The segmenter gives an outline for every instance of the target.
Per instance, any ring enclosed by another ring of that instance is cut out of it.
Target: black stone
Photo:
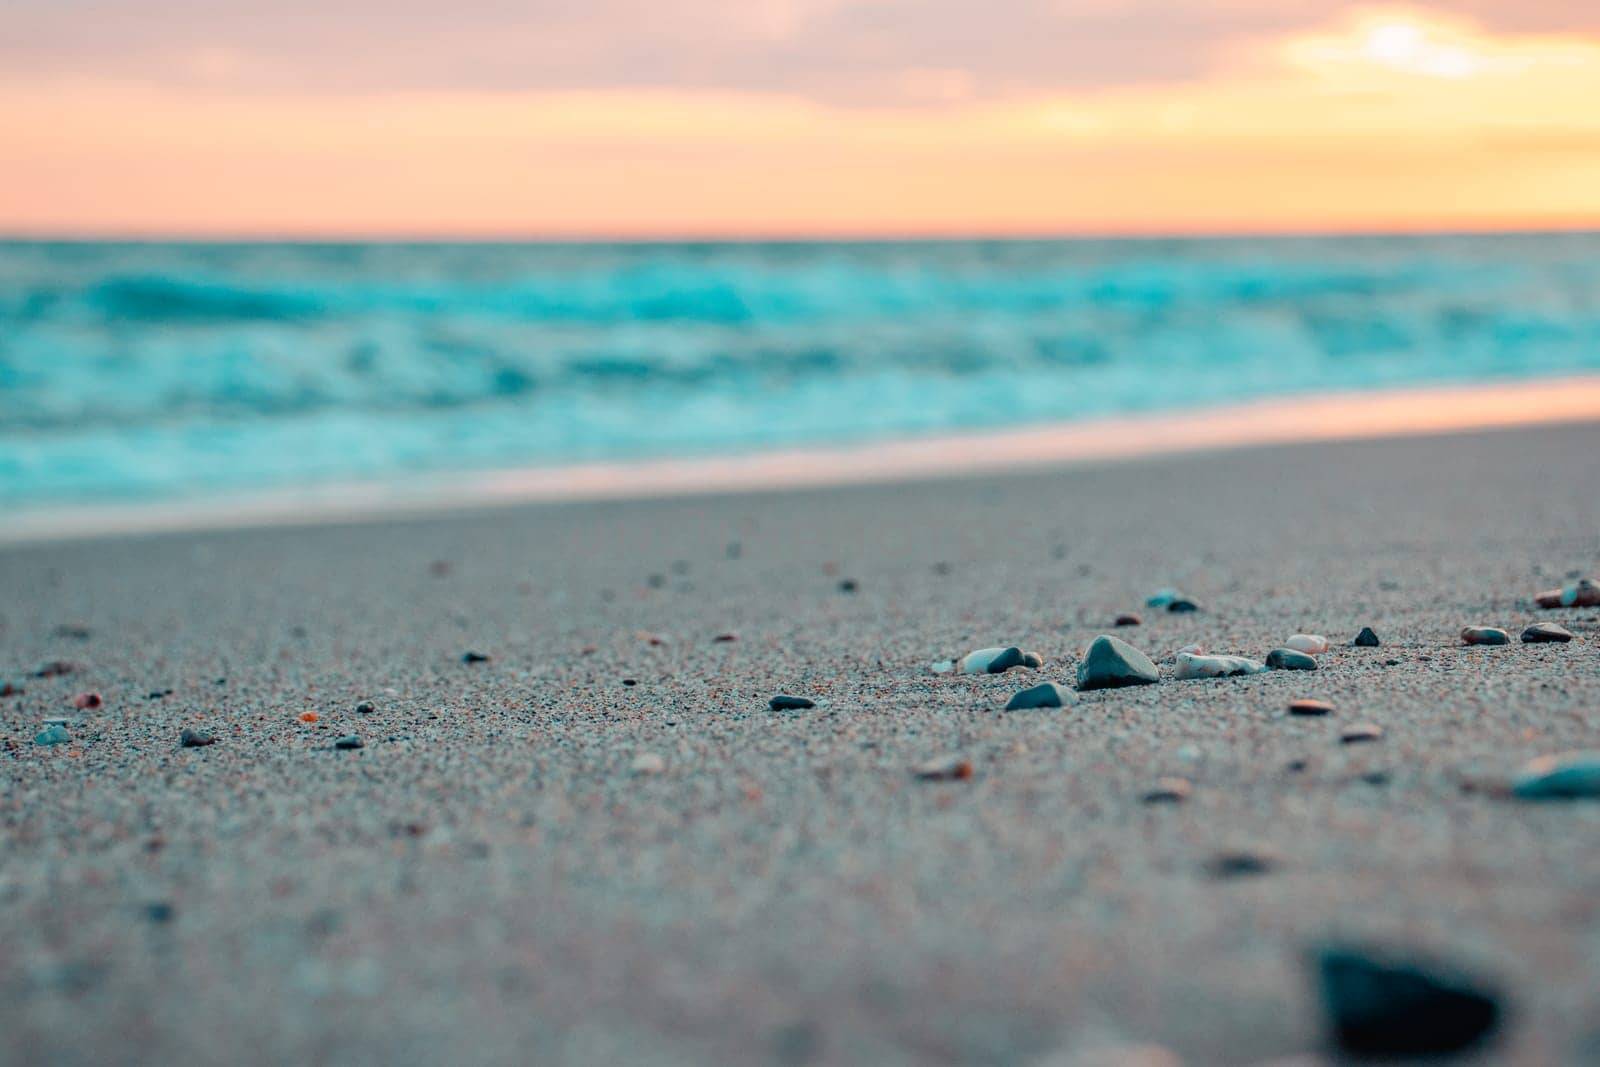
[[[1353,645],[1359,647],[1379,647],[1381,643],[1375,632],[1369,627],[1364,627],[1353,641]]]
[[[491,658],[489,655],[473,651],[467,651],[462,656],[462,662],[466,664],[472,664],[488,662]]]
[[[204,747],[214,744],[216,739],[213,735],[188,728],[184,728],[179,736],[182,747]]]
[[[856,580],[852,579],[843,579],[838,583],[838,587],[841,592],[848,593],[854,593],[858,591],[858,584]]]
[[[986,669],[987,673],[997,674],[1002,673],[1014,667],[1021,666],[1026,663],[1026,657],[1020,648],[1013,646],[1005,649],[990,662]]]
[[[1346,947],[1327,947],[1318,952],[1315,960],[1322,1001],[1334,1042],[1344,1051],[1367,1056],[1441,1055],[1463,1050],[1485,1039],[1496,1027],[1502,1015],[1498,993],[1470,979],[1417,962],[1378,955]]]
[[[360,749],[364,747],[364,741],[358,736],[354,735],[351,735],[340,738],[334,742],[335,749],[346,750]]]
[[[1167,604],[1166,609],[1169,613],[1191,613],[1199,611],[1199,606],[1193,601],[1187,598],[1180,597]]]
[[[808,698],[783,694],[779,694],[772,697],[768,702],[772,710],[802,710],[816,707],[814,701]]]

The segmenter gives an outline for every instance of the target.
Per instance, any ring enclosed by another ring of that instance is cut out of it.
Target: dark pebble
[[[1142,799],[1146,804],[1180,802],[1188,798],[1192,791],[1192,786],[1186,779],[1175,777],[1165,777],[1158,780],[1153,788],[1143,794]]]
[[[801,710],[815,708],[815,703],[810,698],[781,694],[772,697],[769,701],[769,705],[772,710]]]
[[[990,662],[986,669],[987,673],[994,674],[1003,673],[1011,668],[1026,665],[1026,655],[1020,648],[1013,646],[1005,649]]]
[[[1130,613],[1118,615],[1113,623],[1117,627],[1127,627],[1138,626],[1142,624],[1142,620],[1139,615]]]
[[[636,679],[628,678],[624,678],[621,683],[626,687],[632,687],[638,684]]]
[[[1538,623],[1528,627],[1521,633],[1521,641],[1525,643],[1565,643],[1573,640],[1573,635],[1563,627],[1553,623]]]
[[[184,728],[180,735],[180,742],[183,747],[204,747],[214,744],[216,739],[213,735],[188,728]]]
[[[364,748],[364,742],[359,736],[353,735],[349,735],[338,739],[334,742],[334,748],[342,750],[349,750]]]
[[[69,661],[58,660],[46,663],[34,673],[36,677],[45,678],[65,675],[73,673],[77,670],[77,666]]]
[[[176,911],[172,904],[165,902],[154,902],[145,906],[145,915],[149,921],[163,924],[169,922],[175,917]]]
[[[1310,655],[1286,648],[1278,648],[1270,651],[1265,658],[1265,664],[1269,669],[1278,670],[1301,670],[1312,671],[1317,669],[1317,660]]]
[[[1353,641],[1353,645],[1359,647],[1379,647],[1381,643],[1375,632],[1369,627],[1364,627]]]
[[[856,580],[852,579],[843,579],[838,583],[838,587],[841,592],[848,593],[854,593],[858,591],[858,584]]]
[[[488,662],[491,658],[489,655],[473,651],[467,651],[462,656],[462,662],[466,664],[472,664]]]
[[[357,714],[371,714],[375,712],[375,707],[373,703],[369,701],[362,701],[356,705],[355,710]]]
[[[1373,723],[1360,723],[1350,727],[1341,734],[1341,742],[1347,744],[1370,742],[1380,740],[1384,734],[1381,727]]]
[[[1461,632],[1461,638],[1466,645],[1502,646],[1509,643],[1509,635],[1503,630],[1491,627],[1465,627]]]
[[[1166,610],[1170,613],[1191,613],[1199,611],[1199,607],[1197,603],[1187,598],[1180,598],[1167,603]]]
[[[737,641],[737,634],[730,632],[724,632],[716,635],[713,639],[714,643],[727,643]]]
[[[1315,964],[1321,999],[1333,1042],[1343,1051],[1364,1056],[1436,1056],[1457,1052],[1479,1043],[1493,1032],[1502,1016],[1498,993],[1480,982],[1426,964],[1346,947],[1327,947],[1316,953]]]
[[[1262,853],[1246,851],[1220,853],[1212,858],[1207,865],[1207,870],[1213,877],[1221,879],[1256,876],[1268,873],[1276,866],[1276,861],[1271,857]]]

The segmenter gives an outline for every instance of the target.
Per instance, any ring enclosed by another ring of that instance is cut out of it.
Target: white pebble
[[[1305,634],[1296,634],[1288,638],[1283,647],[1310,654],[1319,654],[1327,651],[1329,647],[1329,642],[1327,638],[1321,635]]]
[[[1179,680],[1226,677],[1264,673],[1267,669],[1264,664],[1244,657],[1223,655],[1205,656],[1184,653],[1177,655],[1175,677]]]
[[[665,770],[665,762],[661,756],[653,753],[641,753],[634,758],[631,765],[632,774],[641,775],[651,775],[660,773]]]

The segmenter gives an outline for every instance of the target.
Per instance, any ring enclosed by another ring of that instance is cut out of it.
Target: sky
[[[1600,228],[1600,4],[1590,0],[1453,0],[1380,6],[1316,0],[456,0],[447,4],[392,0],[0,0],[0,234],[81,236],[690,237],[1121,234]]]

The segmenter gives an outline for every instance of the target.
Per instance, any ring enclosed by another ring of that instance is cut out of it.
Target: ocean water
[[[1425,384],[1515,380],[1600,371],[1600,234],[1335,239],[662,244],[160,244],[0,242],[0,498],[8,509],[193,496],[325,483],[403,481],[421,474],[620,459],[722,455],[796,446],[847,444],[1158,411],[1178,412],[1276,396]]]

